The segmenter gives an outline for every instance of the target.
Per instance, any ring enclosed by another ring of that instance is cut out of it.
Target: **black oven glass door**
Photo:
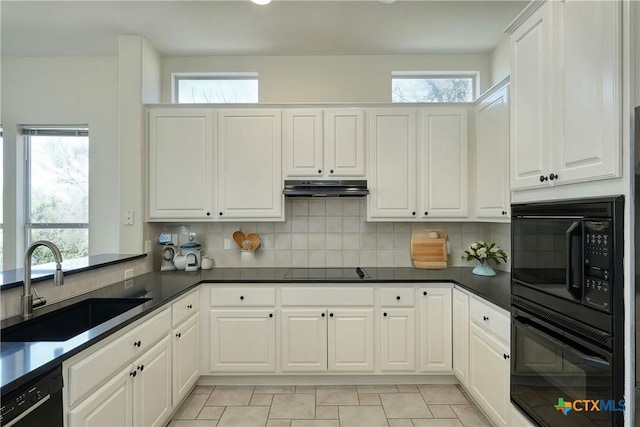
[[[512,279],[517,283],[568,300],[581,303],[583,295],[583,224],[580,218],[517,217],[512,219]]]
[[[612,357],[610,353],[574,337],[569,339],[550,330],[538,328],[533,322],[521,321],[518,317],[514,317],[512,331],[511,376],[511,399],[540,424],[546,426],[597,426],[612,425],[614,411],[594,411],[593,403],[577,402],[576,409],[568,410],[566,414],[555,407],[562,406],[561,402],[612,400],[613,390]]]

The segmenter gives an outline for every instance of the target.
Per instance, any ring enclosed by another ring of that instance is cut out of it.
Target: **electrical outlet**
[[[125,280],[133,277],[133,270],[131,267],[130,269],[126,269],[124,272],[124,278]]]
[[[125,289],[127,289],[133,286],[133,282],[135,282],[131,279],[128,279],[124,281]]]
[[[224,241],[224,249],[230,249],[231,247],[231,239],[225,238]]]
[[[144,252],[148,254],[151,252],[151,241],[149,240],[145,240],[144,243]]]
[[[125,213],[125,225],[133,225],[134,223],[134,211],[130,210]]]

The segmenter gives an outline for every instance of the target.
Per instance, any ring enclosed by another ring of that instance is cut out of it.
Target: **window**
[[[187,104],[192,103],[258,103],[258,77],[257,73],[235,73],[222,75],[214,74],[173,74],[173,80],[174,102]]]
[[[26,154],[25,233],[26,246],[37,240],[50,240],[60,248],[64,259],[70,259],[88,256],[89,188],[89,145],[88,128],[84,126],[22,126],[20,130],[25,139]],[[51,251],[38,249],[34,252],[33,265],[53,262]]]
[[[476,92],[476,84],[477,74],[418,74],[414,73],[410,74],[398,73],[392,73],[392,102],[444,103],[449,102],[470,102],[474,100]]]
[[[0,194],[0,271],[4,270],[3,269],[3,246],[4,241],[3,236],[3,190]],[[3,182],[3,170],[4,172],[3,163],[3,131],[0,126],[0,188],[4,189]]]

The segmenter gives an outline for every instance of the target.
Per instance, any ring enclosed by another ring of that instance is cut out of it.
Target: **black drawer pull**
[[[135,377],[137,374],[138,373],[134,370],[135,371],[130,372],[130,374],[128,374],[132,377]]]
[[[402,297],[398,296],[396,298],[398,301],[402,299],[400,298]]]
[[[244,300],[244,296],[240,296],[240,300]]]
[[[139,347],[137,348],[141,347],[141,341],[139,340],[136,342],[134,342],[134,347]]]
[[[181,337],[181,333],[176,333],[176,337],[179,338]]]
[[[273,313],[270,313],[269,316],[271,319],[273,317]]]
[[[486,321],[490,320],[489,319],[489,317],[485,316],[483,316],[483,320]]]
[[[187,305],[188,310],[189,309],[192,309],[193,308],[192,304],[191,304]]]
[[[426,296],[428,294],[427,291],[424,291],[423,294],[424,295]]]
[[[388,315],[385,311],[383,314],[384,317],[387,317]]]
[[[137,368],[141,373],[144,369],[144,366],[143,364],[137,367],[139,368]]]
[[[332,317],[335,315],[332,313],[330,313],[329,316]]]
[[[510,358],[510,355],[504,354],[503,355],[504,359],[506,360]]]
[[[327,315],[324,313],[322,313],[321,316],[324,317]]]

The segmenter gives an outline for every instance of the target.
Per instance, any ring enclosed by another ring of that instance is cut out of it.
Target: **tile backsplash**
[[[344,267],[352,266],[387,267],[411,267],[410,242],[412,230],[431,228],[445,229],[450,242],[449,266],[473,266],[462,258],[464,249],[477,240],[489,240],[495,242],[510,255],[510,224],[467,222],[366,222],[366,199],[344,199],[340,198],[320,199],[296,199],[286,199],[286,221],[276,223],[268,222],[165,224],[149,224],[153,239],[161,232],[179,233],[181,243],[185,241],[189,232],[197,233],[196,240],[203,245],[203,253],[215,259],[215,267]],[[252,254],[242,253],[232,239],[232,233],[238,230],[259,234],[262,240],[262,246]],[[161,247],[157,245],[154,252],[155,269],[159,269]],[[510,264],[501,264],[498,268],[508,271]],[[225,239],[229,240],[230,248],[225,250]]]

